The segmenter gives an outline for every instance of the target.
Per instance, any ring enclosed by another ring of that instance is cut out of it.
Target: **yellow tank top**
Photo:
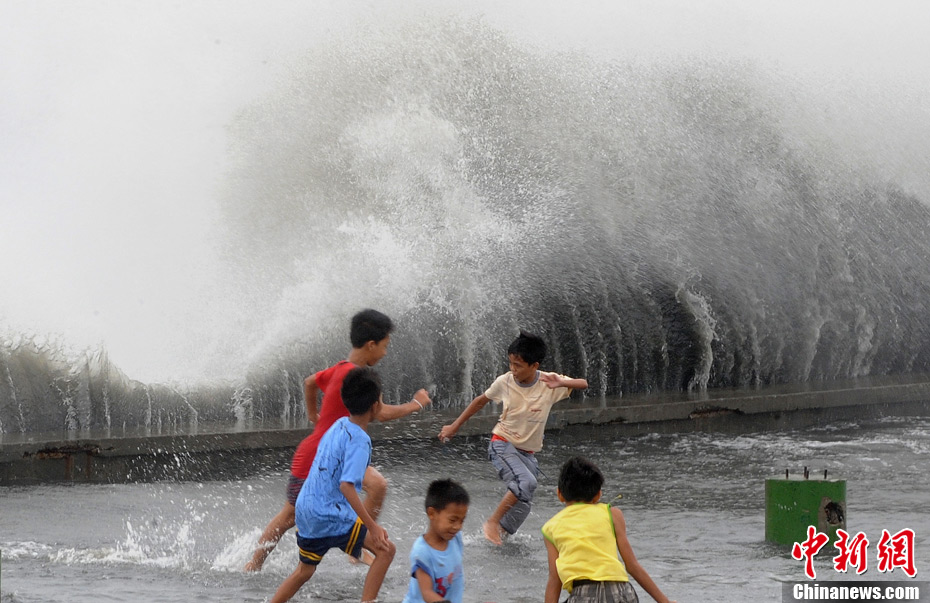
[[[543,525],[542,531],[545,538],[554,544],[559,553],[556,564],[559,577],[565,590],[571,593],[573,581],[581,579],[626,582],[629,578],[618,552],[613,522],[609,506],[605,504],[574,503],[567,506]]]

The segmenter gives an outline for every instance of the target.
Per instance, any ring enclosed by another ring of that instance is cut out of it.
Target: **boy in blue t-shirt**
[[[437,603],[443,601],[462,603],[464,589],[463,558],[463,540],[460,532],[468,510],[469,496],[463,487],[450,479],[433,481],[428,487],[425,505],[429,521],[429,530],[417,539],[410,552],[411,574],[409,589],[402,603]]]
[[[369,367],[352,369],[345,377],[341,390],[342,399],[351,416],[339,419],[323,436],[308,477],[301,488],[295,506],[299,560],[297,568],[279,587],[270,603],[287,602],[314,573],[317,566],[330,548],[337,547],[359,559],[363,547],[375,555],[364,584],[361,598],[362,602],[375,600],[396,551],[394,544],[388,540],[386,531],[374,521],[360,498],[364,476],[371,459],[371,440],[366,431],[369,424],[381,410],[381,384],[377,373]]]

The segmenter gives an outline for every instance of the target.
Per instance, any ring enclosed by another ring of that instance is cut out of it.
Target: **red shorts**
[[[286,489],[286,494],[287,502],[293,506],[296,506],[296,502],[305,479],[296,477],[294,475],[290,475],[288,481]]]

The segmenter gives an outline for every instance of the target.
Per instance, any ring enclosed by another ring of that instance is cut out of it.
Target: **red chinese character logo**
[[[864,533],[860,532],[850,540],[849,535],[845,530],[839,529],[837,531],[838,538],[834,546],[839,550],[839,554],[834,558],[834,567],[836,571],[846,573],[849,565],[855,566],[857,570],[856,574],[862,574],[867,571],[868,563],[866,552],[869,545],[869,541]]]
[[[808,537],[803,543],[795,543],[792,549],[792,557],[798,561],[806,557],[805,570],[806,576],[811,580],[815,579],[816,575],[813,566],[813,558],[825,544],[829,541],[829,537],[825,534],[817,532],[814,526],[809,526],[807,531]]]
[[[909,577],[915,577],[916,573],[914,558],[914,530],[904,529],[892,536],[886,530],[882,530],[882,536],[877,546],[878,550],[878,572],[890,572],[898,567],[902,568]]]

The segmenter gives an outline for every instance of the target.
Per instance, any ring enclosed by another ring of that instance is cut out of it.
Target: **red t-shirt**
[[[311,434],[302,441],[297,448],[292,458],[291,473],[296,478],[305,479],[308,475],[315,457],[319,443],[326,431],[339,419],[350,415],[341,398],[341,388],[346,374],[358,366],[344,359],[331,367],[315,374],[315,380],[318,387],[323,393],[319,417]]]

